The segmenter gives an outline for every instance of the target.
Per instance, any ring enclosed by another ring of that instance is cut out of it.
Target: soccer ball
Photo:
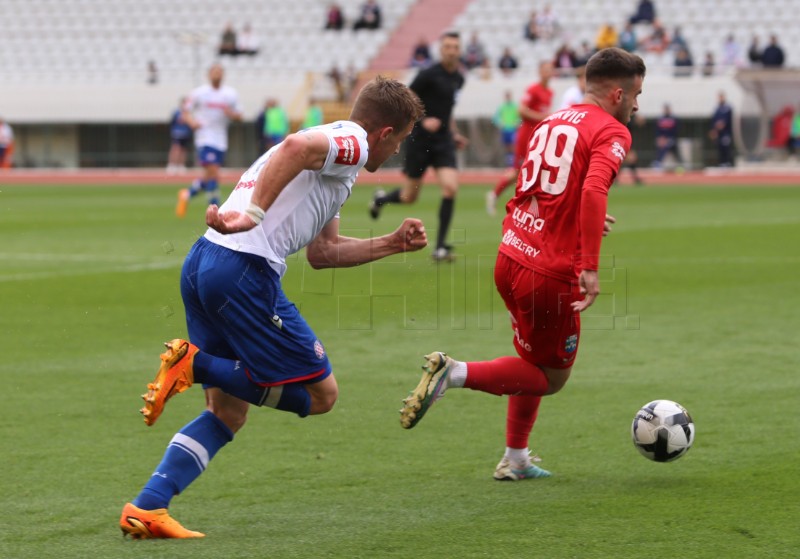
[[[669,462],[677,459],[684,455],[693,444],[695,435],[695,427],[690,415],[684,407],[674,401],[666,400],[655,400],[642,407],[637,413],[632,423],[631,432],[634,445],[642,455],[651,460],[658,462]]]

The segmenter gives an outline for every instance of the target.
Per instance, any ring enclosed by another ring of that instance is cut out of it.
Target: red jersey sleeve
[[[583,184],[580,208],[580,270],[598,270],[600,249],[607,206],[608,191],[617,175],[631,144],[630,132],[621,124],[617,126],[609,126],[599,133],[593,145],[587,173]]]

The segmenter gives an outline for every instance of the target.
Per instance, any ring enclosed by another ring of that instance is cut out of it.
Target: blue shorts
[[[501,138],[503,145],[508,146],[514,145],[516,141],[516,130],[502,130],[501,134]]]
[[[209,165],[217,165],[221,166],[224,165],[225,157],[226,152],[209,146],[200,146],[197,152],[198,161],[202,166]]]
[[[262,257],[229,249],[200,238],[191,249],[184,263],[181,276],[181,292],[185,308],[189,339],[203,351],[214,356],[241,361],[250,380],[265,387],[295,382],[318,382],[331,374],[331,366],[323,346],[294,305],[286,297],[282,290],[279,276]]]

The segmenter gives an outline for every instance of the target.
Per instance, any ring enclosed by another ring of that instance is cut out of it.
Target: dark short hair
[[[358,94],[349,119],[362,122],[368,131],[383,127],[390,126],[397,130],[403,129],[411,123],[420,120],[424,115],[424,107],[418,96],[405,85],[397,80],[378,75],[367,83]]]
[[[444,32],[443,32],[440,38],[440,40],[446,38],[451,38],[455,39],[460,40],[460,34],[458,31],[454,30],[448,30]]]
[[[638,76],[644,77],[646,72],[645,64],[639,56],[616,47],[609,47],[598,51],[588,60],[585,71],[587,84],[608,81],[618,81],[631,79]]]

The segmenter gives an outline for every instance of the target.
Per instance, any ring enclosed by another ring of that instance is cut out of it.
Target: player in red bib
[[[598,273],[601,240],[613,221],[606,213],[608,192],[632,143],[626,124],[637,109],[646,67],[640,57],[613,47],[596,52],[586,65],[586,95],[583,103],[557,112],[544,119],[532,132],[514,196],[508,204],[495,271],[495,283],[510,313],[517,355],[481,362],[459,362],[438,351],[428,355],[423,378],[404,403],[400,418],[403,428],[413,428],[434,402],[442,397],[446,389],[462,387],[498,395],[509,395],[506,429],[506,451],[494,474],[495,480],[516,480],[551,476],[550,472],[531,463],[527,442],[537,415],[541,397],[558,392],[567,382],[577,353],[580,331],[580,313],[592,304],[600,292]]]
[[[513,165],[509,168],[497,183],[492,191],[488,192],[486,196],[486,208],[489,215],[494,215],[495,211],[496,201],[505,189],[516,181],[520,170],[528,151],[528,139],[535,128],[551,111],[553,92],[549,87],[549,82],[553,75],[554,71],[552,62],[547,61],[540,64],[539,71],[540,81],[529,86],[524,95],[519,105],[519,113],[522,121],[517,133],[516,148]]]

